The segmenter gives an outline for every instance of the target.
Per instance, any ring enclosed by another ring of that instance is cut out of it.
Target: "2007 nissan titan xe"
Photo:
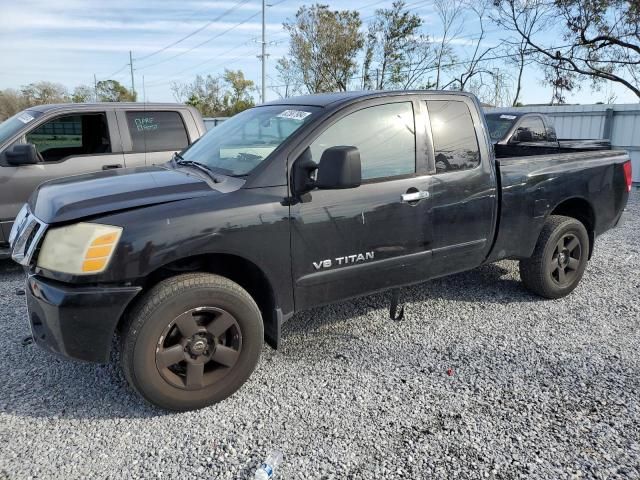
[[[264,339],[277,349],[282,322],[301,310],[390,288],[397,302],[397,288],[504,259],[519,259],[522,282],[532,292],[547,298],[563,297],[575,289],[593,252],[595,238],[620,222],[631,188],[631,162],[623,151],[597,151],[495,160],[479,102],[466,93],[415,91],[327,94],[290,98],[246,110],[215,128],[164,165],[112,170],[53,180],[40,185],[23,208],[11,232],[12,257],[26,268],[28,319],[36,343],[70,358],[99,362],[109,361],[113,336],[119,333],[121,365],[131,386],[150,403],[171,410],[193,410],[227,398],[247,380],[257,363]]]

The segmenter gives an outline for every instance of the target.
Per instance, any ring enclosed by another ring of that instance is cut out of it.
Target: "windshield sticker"
[[[34,120],[34,117],[27,113],[23,113],[17,117],[18,119],[19,120],[25,124],[26,124]]]
[[[311,114],[311,112],[296,110],[286,110],[281,113],[277,115],[277,117],[282,118],[287,118],[289,119],[301,121]]]
[[[513,115],[504,115],[504,114],[500,116],[501,119],[505,119],[512,120],[516,119],[517,117]]]

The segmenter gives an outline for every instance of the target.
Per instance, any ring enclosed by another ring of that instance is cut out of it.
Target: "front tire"
[[[568,295],[576,288],[582,277],[588,260],[589,250],[589,237],[586,229],[582,223],[571,217],[552,215],[546,220],[531,258],[520,261],[519,268],[522,281],[529,290],[545,298],[555,299]]]
[[[233,394],[251,375],[259,359],[263,341],[263,325],[260,312],[254,300],[242,287],[228,279],[217,275],[202,273],[190,273],[169,278],[154,286],[133,308],[122,331],[121,360],[123,370],[129,384],[144,398],[152,404],[165,409],[180,411],[198,409],[223,400]]]

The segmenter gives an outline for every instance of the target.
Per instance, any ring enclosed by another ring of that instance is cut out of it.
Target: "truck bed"
[[[496,166],[501,187],[501,196],[499,204],[499,220],[496,239],[488,261],[493,261],[503,258],[528,258],[532,253],[546,216],[551,213],[563,214],[563,209],[573,209],[587,221],[592,221],[595,236],[614,226],[620,217],[628,196],[622,164],[630,160],[627,151],[600,150],[584,152],[496,159]],[[571,198],[575,200],[566,203],[562,203]]]

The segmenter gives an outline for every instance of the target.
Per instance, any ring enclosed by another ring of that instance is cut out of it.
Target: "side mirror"
[[[337,146],[326,149],[323,153],[318,168],[315,186],[320,189],[345,189],[358,187],[361,183],[361,163],[359,151],[356,147],[350,146]]]
[[[8,163],[15,166],[35,164],[39,163],[38,153],[34,144],[19,144],[11,147],[5,153],[6,158]]]

